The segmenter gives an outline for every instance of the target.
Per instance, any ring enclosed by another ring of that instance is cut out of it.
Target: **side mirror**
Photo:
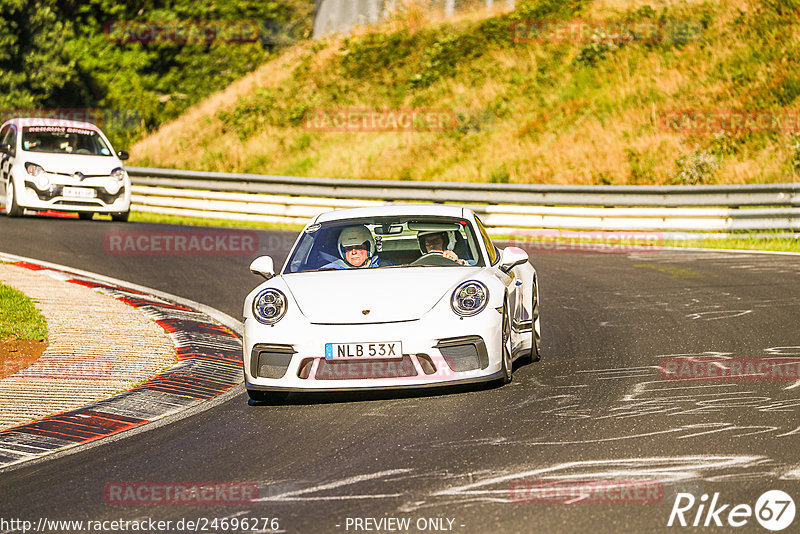
[[[120,150],[117,154],[118,158],[123,161],[129,159],[129,154],[128,152],[124,150]]]
[[[250,272],[261,276],[268,280],[275,276],[273,259],[269,256],[260,256],[254,260],[250,265]]]
[[[527,262],[529,258],[527,253],[523,249],[511,246],[513,247],[506,247],[503,251],[501,256],[500,269],[502,272],[507,273],[515,266],[523,264]]]
[[[0,145],[0,152],[10,155],[12,154],[13,149],[12,145],[8,144],[4,144]]]

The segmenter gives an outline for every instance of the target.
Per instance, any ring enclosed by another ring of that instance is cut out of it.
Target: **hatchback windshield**
[[[295,273],[304,271],[346,269],[365,267],[393,267],[484,266],[479,244],[468,220],[444,217],[400,217],[344,220],[314,225],[306,229],[301,235],[283,273]]]
[[[23,128],[22,141],[22,149],[26,151],[65,154],[111,156],[111,151],[97,131],[73,127],[61,126],[31,126]]]

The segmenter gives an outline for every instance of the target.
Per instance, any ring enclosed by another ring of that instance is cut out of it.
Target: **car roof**
[[[55,126],[72,127],[97,131],[101,130],[95,125],[89,122],[54,118],[38,117],[17,117],[6,122],[3,126],[6,124],[13,124],[19,127],[38,126]]]
[[[426,204],[386,204],[388,205],[351,208],[331,211],[321,214],[315,219],[313,223],[322,223],[339,220],[362,218],[392,216],[441,216],[467,218],[472,218],[472,211],[462,206],[454,205]]]

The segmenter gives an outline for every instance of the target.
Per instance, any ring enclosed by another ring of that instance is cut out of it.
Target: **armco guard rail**
[[[622,230],[662,230],[707,231],[768,229],[800,229],[800,183],[748,185],[651,186],[599,186],[506,184],[311,178],[129,167],[128,172],[134,184],[134,202],[141,211],[230,219],[301,223],[317,213],[335,208],[374,205],[378,201],[456,202],[470,205],[482,214],[487,225],[495,227],[529,227]]]

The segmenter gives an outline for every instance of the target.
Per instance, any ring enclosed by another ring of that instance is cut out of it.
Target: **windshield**
[[[31,126],[23,128],[22,141],[22,149],[26,151],[65,154],[111,156],[111,151],[97,131],[73,127],[59,126]]]
[[[310,226],[299,238],[285,269],[284,274],[316,270],[335,270],[359,267],[463,267],[484,265],[479,243],[469,222],[459,218],[410,216],[337,221]]]

